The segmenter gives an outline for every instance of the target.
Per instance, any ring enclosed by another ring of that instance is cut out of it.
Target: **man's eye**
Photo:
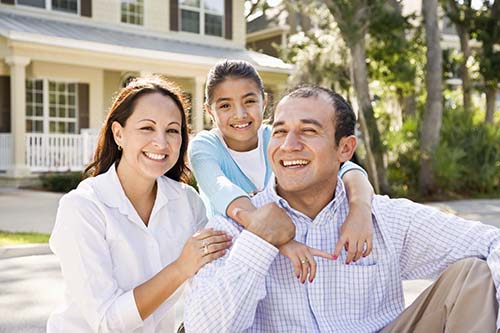
[[[252,100],[247,100],[246,99],[245,104],[251,104],[256,103],[256,100],[250,99]]]
[[[273,131],[272,134],[274,135],[278,135],[286,133],[286,131],[282,129],[277,129]]]
[[[141,127],[140,130],[149,131],[153,130],[153,128],[149,126],[145,127]]]
[[[303,129],[303,132],[310,133],[317,133],[317,131],[315,129],[311,128],[307,128]]]

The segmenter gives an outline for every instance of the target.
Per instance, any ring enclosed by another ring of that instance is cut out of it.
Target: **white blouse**
[[[148,225],[144,224],[124,192],[113,165],[106,173],[82,181],[77,188],[64,196],[60,201],[55,224],[50,240],[50,247],[59,259],[66,288],[64,305],[50,315],[47,325],[47,332],[174,332],[182,317],[182,296],[185,283],[151,315],[144,322],[140,317],[133,294],[133,288],[148,280],[169,264],[178,258],[187,239],[207,222],[204,205],[193,188],[162,176],[157,179],[157,195]]]

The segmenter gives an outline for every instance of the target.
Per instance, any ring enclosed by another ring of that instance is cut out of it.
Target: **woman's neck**
[[[136,173],[131,171],[123,160],[122,163],[119,163],[117,169],[117,175],[125,194],[133,206],[144,223],[148,225],[151,212],[156,198],[157,186],[156,180],[142,177]]]

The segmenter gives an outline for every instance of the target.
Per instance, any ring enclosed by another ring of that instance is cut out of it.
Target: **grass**
[[[0,246],[13,245],[25,244],[38,243],[47,243],[49,239],[50,235],[49,234],[45,234],[29,232],[8,232],[0,230]]]

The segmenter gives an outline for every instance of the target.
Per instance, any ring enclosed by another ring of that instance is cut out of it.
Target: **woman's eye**
[[[167,133],[174,134],[178,134],[181,132],[177,129],[169,129],[168,128]]]

